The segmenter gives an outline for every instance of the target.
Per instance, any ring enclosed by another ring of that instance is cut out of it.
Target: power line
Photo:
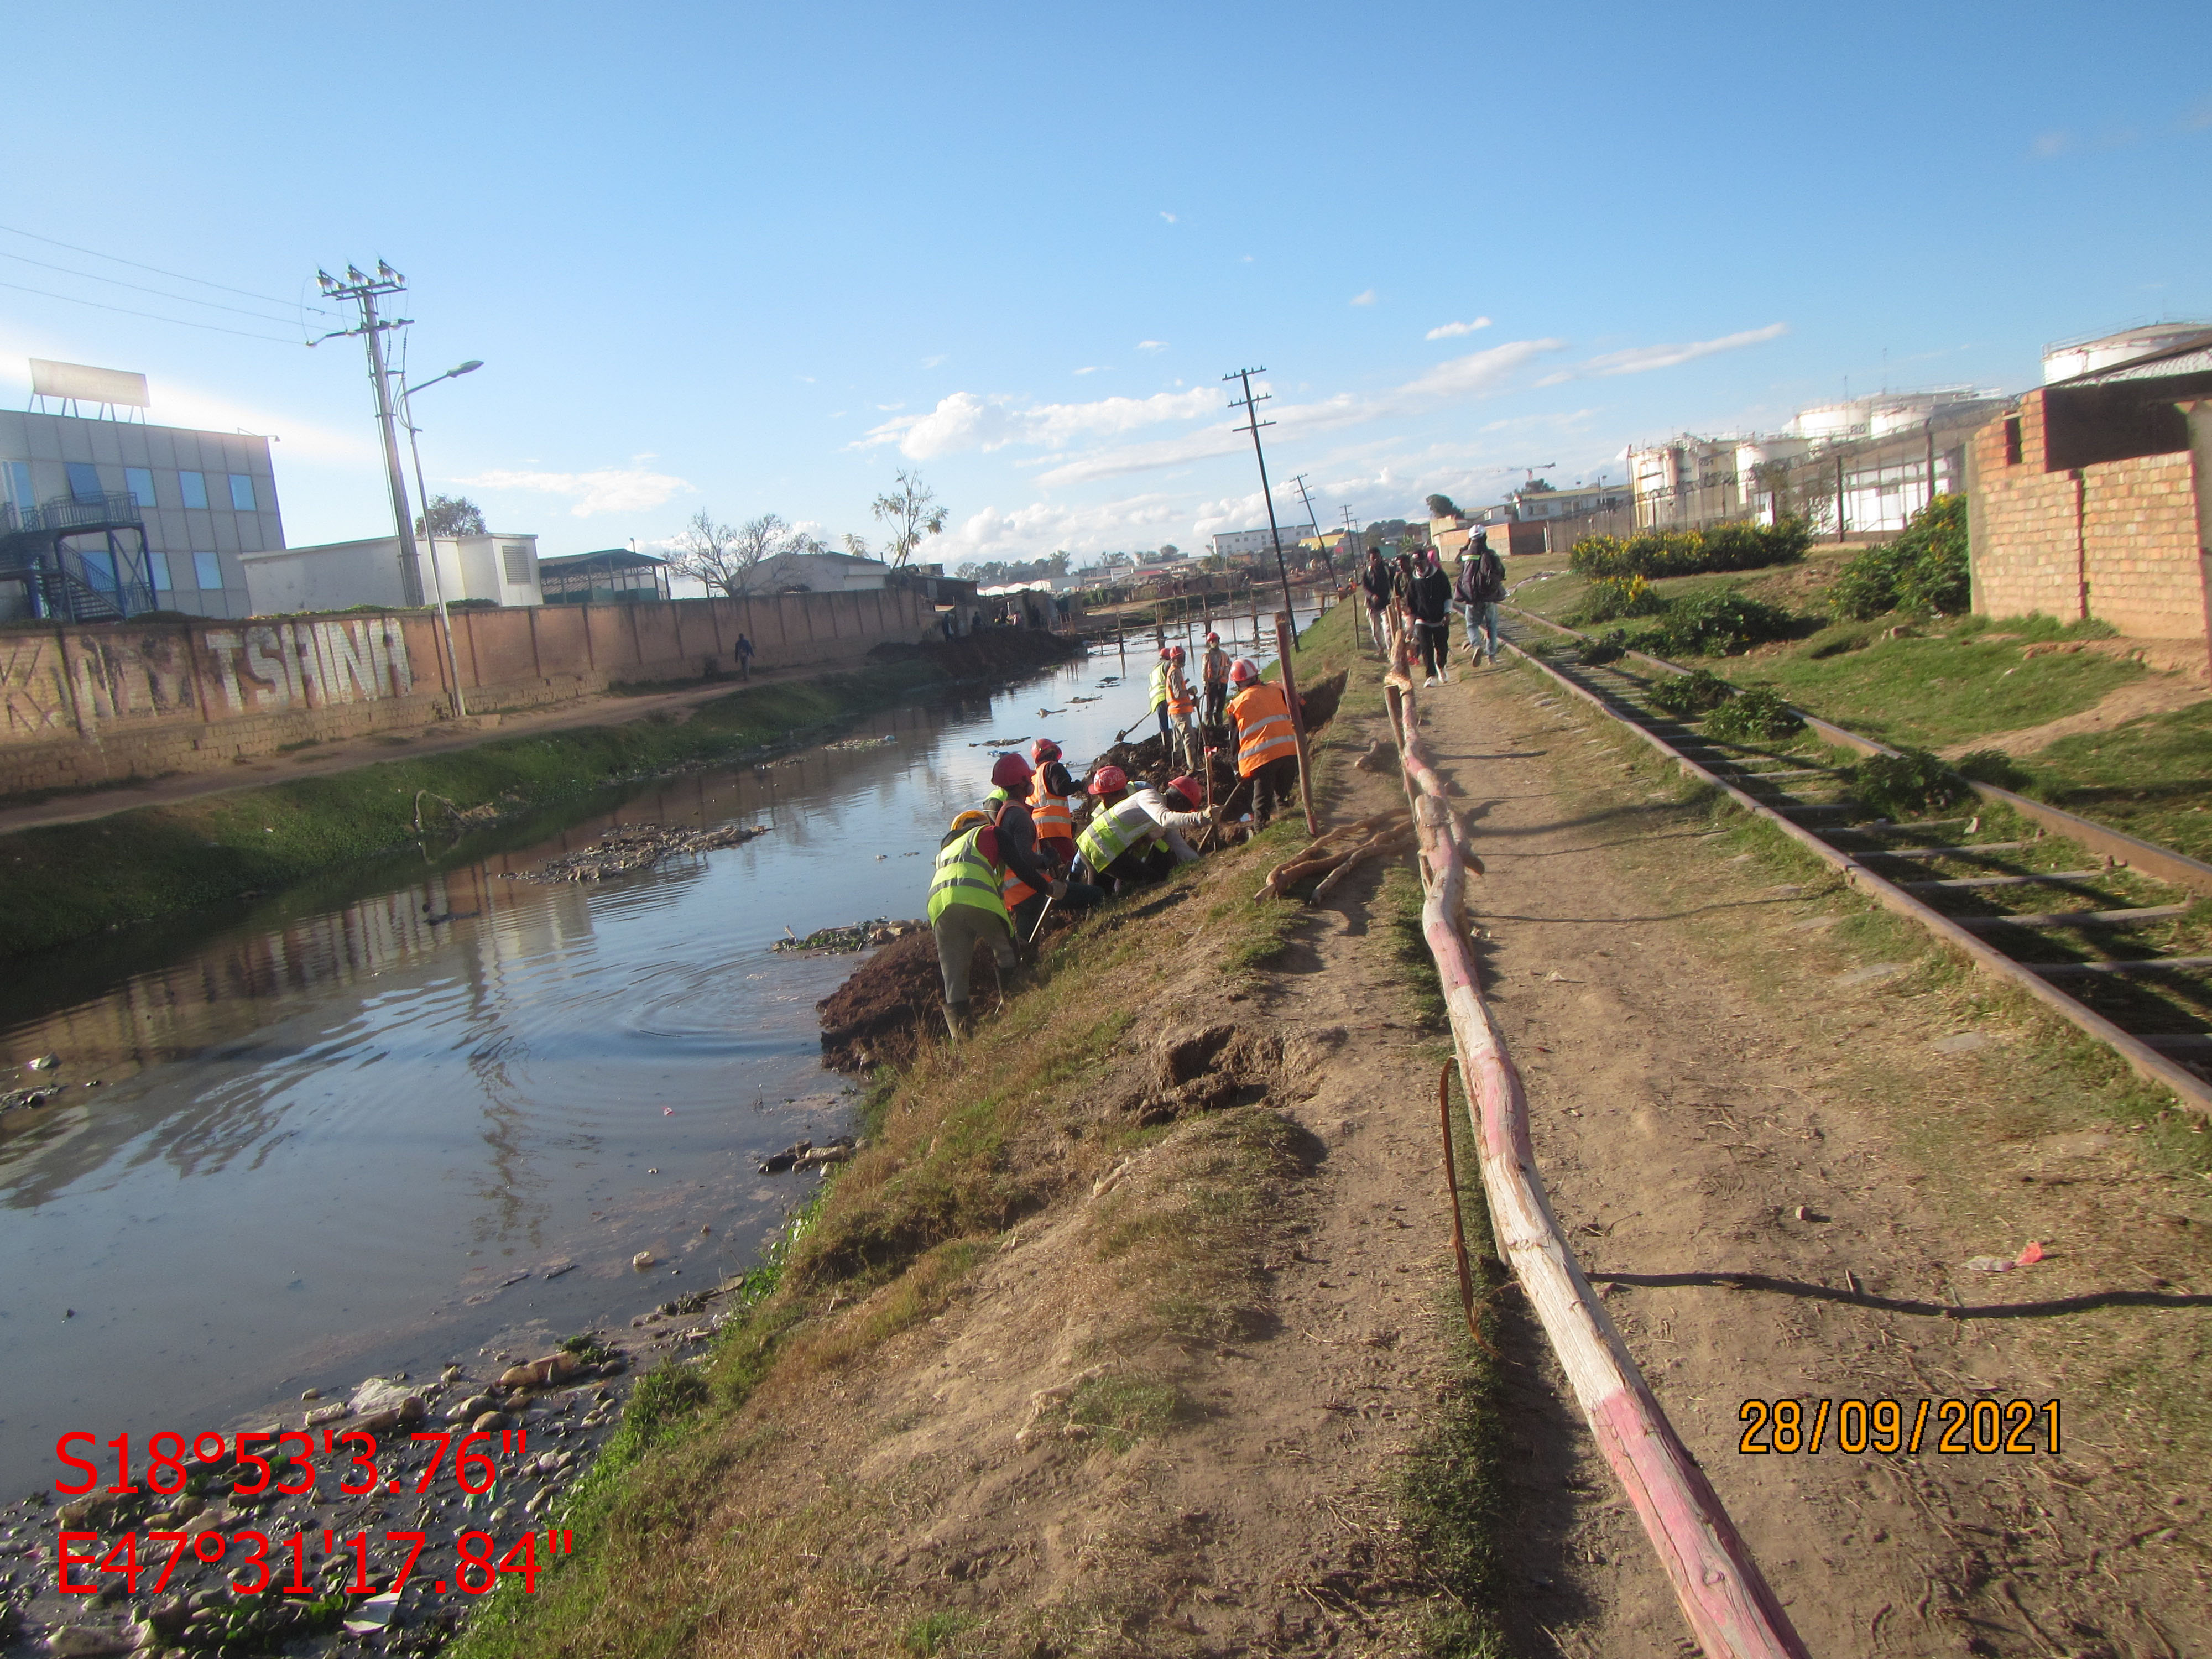
[[[276,343],[293,344],[297,342],[277,337],[266,336],[213,325],[173,318],[19,284],[0,281],[0,288],[62,300],[112,312],[140,317],[170,324]]]
[[[216,302],[181,295],[115,278],[82,271],[0,250],[0,257],[39,266],[44,269],[89,280],[97,281],[183,303],[191,303],[264,320],[282,323],[291,319]]]
[[[56,246],[180,280],[283,306],[296,304],[296,300],[287,300],[235,288],[112,255],[6,225],[0,225],[0,231],[25,237]],[[320,313],[321,307],[309,307]]]

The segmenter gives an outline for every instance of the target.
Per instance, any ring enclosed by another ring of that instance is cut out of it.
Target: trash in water
[[[672,856],[736,846],[767,832],[765,827],[729,824],[713,830],[683,830],[653,824],[627,824],[608,829],[595,847],[550,861],[522,878],[534,882],[594,882],[647,870]]]
[[[884,734],[880,736],[849,738],[828,744],[823,747],[835,750],[863,750],[892,744],[896,741],[895,734]]]
[[[845,953],[877,947],[927,927],[927,923],[918,919],[893,921],[881,917],[871,921],[819,929],[801,939],[786,924],[787,939],[774,941],[771,949],[779,952],[821,951],[826,953]]]

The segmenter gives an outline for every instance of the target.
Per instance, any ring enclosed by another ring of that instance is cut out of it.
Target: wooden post
[[[1318,836],[1319,829],[1310,786],[1308,746],[1291,657],[1293,618],[1289,612],[1277,614],[1275,622],[1281,683],[1294,732],[1301,801],[1309,836]]]

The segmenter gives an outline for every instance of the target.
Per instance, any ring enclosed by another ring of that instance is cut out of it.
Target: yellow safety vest
[[[1113,808],[1095,812],[1077,839],[1078,851],[1093,874],[1103,872],[1134,843],[1157,831],[1158,823],[1140,803],[1131,799]]]
[[[927,919],[933,927],[949,907],[955,904],[970,905],[982,909],[1012,926],[1004,898],[1002,872],[981,854],[977,843],[981,828],[968,831],[946,845],[937,857],[928,895]]]
[[[1297,753],[1296,736],[1282,689],[1272,683],[1257,682],[1231,701],[1228,710],[1239,732],[1238,770],[1241,776],[1249,777],[1269,763]]]
[[[1169,682],[1170,663],[1164,661],[1155,665],[1151,676],[1151,698],[1150,708],[1156,708],[1170,700]]]

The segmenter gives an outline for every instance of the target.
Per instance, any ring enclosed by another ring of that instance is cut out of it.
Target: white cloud
[[[1100,371],[1101,366],[1091,365],[1079,368],[1073,371],[1073,374],[1078,377],[1088,375]]]
[[[1058,449],[1074,438],[1088,435],[1110,436],[1175,420],[1189,420],[1220,409],[1223,399],[1212,387],[1200,387],[1181,393],[1161,392],[1145,398],[1115,397],[1093,402],[1026,405],[1002,394],[986,397],[962,391],[945,397],[927,414],[902,416],[873,428],[854,447],[895,443],[908,458],[921,461],[970,450],[989,452],[1018,442]]]
[[[1178,216],[1171,212],[1161,210],[1160,216],[1163,220],[1170,224],[1178,223]]]
[[[947,361],[949,354],[938,354],[921,360],[921,367],[925,369],[934,368]]]
[[[1607,377],[1655,371],[1774,339],[1788,332],[1787,325],[1779,322],[1758,329],[1745,331],[1707,341],[1635,348],[1603,355],[1541,379],[1537,384],[1544,387],[1581,378]]]
[[[660,506],[678,494],[692,490],[695,487],[681,477],[649,472],[635,467],[574,473],[495,471],[456,480],[465,487],[544,494],[573,500],[570,515],[583,518],[610,512],[639,512]]]
[[[887,404],[879,404],[874,406],[880,412],[890,413],[904,410],[903,401]]]
[[[1454,321],[1428,331],[1425,337],[1431,341],[1464,336],[1492,325],[1492,319],[1486,316],[1468,321]]]
[[[1156,351],[1166,349],[1168,343],[1157,339],[1146,339],[1139,342],[1136,349],[1147,351]]]
[[[1376,291],[1371,288],[1352,298],[1349,302],[1352,306],[1358,307],[1371,306],[1376,303]]]

